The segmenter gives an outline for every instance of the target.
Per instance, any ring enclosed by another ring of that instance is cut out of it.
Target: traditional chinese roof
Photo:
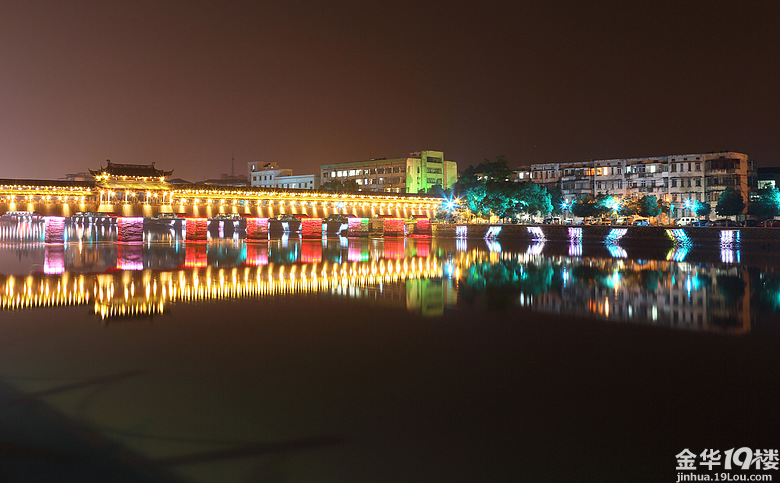
[[[106,166],[96,170],[89,170],[91,174],[96,176],[101,175],[108,175],[112,177],[154,178],[162,178],[170,176],[174,170],[167,171],[155,168],[154,163],[150,164],[131,164],[113,163],[107,159]]]

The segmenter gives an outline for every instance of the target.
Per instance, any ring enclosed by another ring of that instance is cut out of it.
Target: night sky
[[[247,161],[275,161],[299,174],[317,172],[320,164],[399,156],[422,149],[441,150],[462,168],[503,153],[513,166],[534,163],[731,150],[747,153],[762,166],[780,165],[780,7],[773,1],[581,2],[387,2],[279,2],[111,1],[7,1],[0,3],[0,177],[56,178],[100,165],[105,159],[129,163],[156,163],[157,167],[176,170],[173,175],[195,181],[229,172],[233,155],[237,173],[245,173]]]

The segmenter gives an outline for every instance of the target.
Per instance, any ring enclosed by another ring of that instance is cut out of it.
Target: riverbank
[[[693,246],[718,246],[726,243],[751,246],[760,249],[780,247],[780,228],[750,227],[723,228],[711,227],[622,226],[572,225],[554,225],[482,224],[432,224],[433,236],[445,238],[493,238],[498,241],[520,241],[531,242],[548,241],[584,243],[602,243],[609,240],[625,245],[656,245],[662,243],[670,247],[682,245]]]

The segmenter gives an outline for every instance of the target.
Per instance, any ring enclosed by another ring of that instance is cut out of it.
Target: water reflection
[[[61,241],[52,243],[38,222],[0,226],[0,306],[3,310],[69,305],[86,305],[103,320],[125,316],[153,316],[166,313],[173,304],[232,298],[263,297],[302,293],[314,293],[368,300],[431,316],[442,316],[449,308],[485,303],[489,308],[521,314],[529,310],[567,316],[586,315],[612,321],[643,323],[667,327],[737,333],[749,331],[758,310],[780,311],[780,279],[772,269],[741,266],[738,234],[721,241],[720,259],[697,262],[686,261],[691,248],[682,242],[668,253],[646,259],[632,258],[618,242],[622,235],[615,231],[612,243],[597,248],[582,245],[580,233],[572,232],[568,243],[555,244],[538,237],[531,245],[509,247],[492,240],[477,240],[333,238],[308,240],[286,236],[275,240],[251,241],[230,237],[190,243],[171,231],[150,232],[132,220],[112,226],[60,226],[62,235],[53,235]]]

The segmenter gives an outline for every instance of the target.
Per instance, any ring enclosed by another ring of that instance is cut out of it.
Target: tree
[[[709,215],[712,206],[708,203],[699,201],[695,201],[692,210],[695,216],[705,216]]]
[[[769,188],[765,189],[759,190],[756,200],[748,204],[748,214],[755,216],[760,220],[770,219],[780,215],[780,191],[776,188]]]
[[[553,208],[550,195],[545,188],[531,182],[518,183],[510,181],[511,173],[503,156],[498,156],[495,162],[486,160],[476,167],[471,166],[462,172],[454,190],[463,201],[465,206],[474,214],[481,217],[488,217],[492,215],[502,218],[514,218],[519,214],[549,213]]]
[[[725,189],[719,198],[715,210],[717,215],[722,216],[732,216],[742,214],[745,207],[745,205],[742,194],[730,187]]]
[[[654,217],[658,216],[661,212],[661,207],[656,196],[651,196],[645,195],[640,198],[639,197],[637,215],[644,217]]]
[[[627,200],[621,205],[620,212],[621,215],[628,216],[636,215],[649,218],[658,216],[664,210],[664,205],[654,196],[643,195],[643,196],[636,198],[631,198]]]
[[[554,186],[547,189],[550,196],[550,200],[552,204],[552,213],[558,215],[562,214],[563,210],[562,206],[564,201],[560,182]]]
[[[492,181],[495,182],[510,181],[512,172],[509,168],[506,159],[503,155],[496,156],[496,161],[491,161],[486,159],[476,167],[471,165],[460,173],[458,184],[469,184],[481,181],[486,182]]]
[[[612,211],[616,209],[616,206],[620,206],[616,198],[608,194],[604,193],[599,193],[596,197],[596,216],[610,216]]]
[[[620,208],[619,213],[624,216],[632,216],[638,214],[639,208],[639,198],[629,198],[623,202]]]
[[[597,211],[596,208],[596,201],[590,194],[585,194],[573,202],[570,210],[572,214],[578,217],[589,217],[596,216]]]

